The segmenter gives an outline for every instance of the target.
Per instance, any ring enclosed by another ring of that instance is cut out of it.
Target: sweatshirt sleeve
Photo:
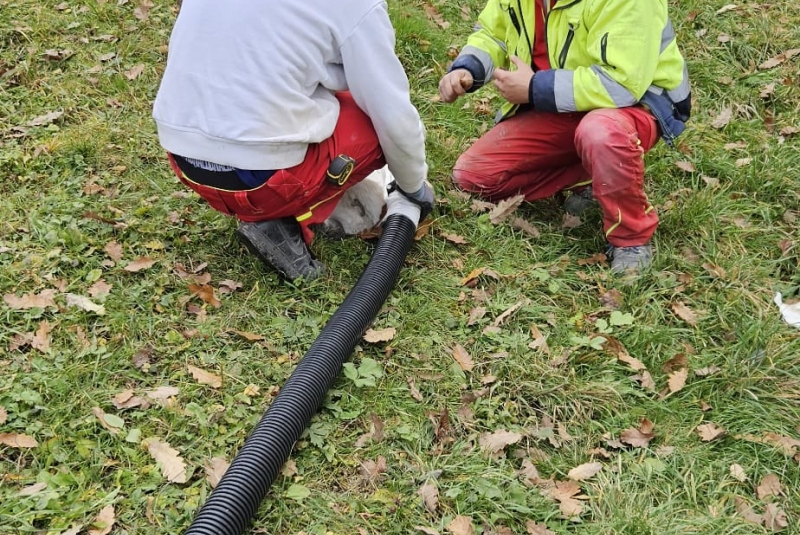
[[[349,89],[357,105],[371,118],[389,168],[401,190],[414,193],[419,190],[427,176],[427,165],[425,155],[425,132],[417,110],[410,100],[409,82],[401,63],[395,53],[395,33],[390,21],[386,4],[382,2],[371,9],[359,22],[341,46],[342,62]]]

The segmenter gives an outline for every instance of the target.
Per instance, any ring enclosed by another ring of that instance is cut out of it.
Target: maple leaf
[[[222,305],[221,301],[217,298],[213,287],[207,284],[189,284],[188,289],[195,295],[205,302],[218,309]]]
[[[634,447],[641,448],[647,447],[654,436],[652,431],[654,426],[652,422],[645,418],[642,420],[638,429],[634,428],[630,428],[622,432],[620,436],[620,442]]]
[[[178,451],[172,448],[168,443],[160,441],[156,438],[149,438],[143,441],[150,454],[156,462],[160,469],[163,476],[171,483],[183,483],[187,482],[186,466]]]
[[[50,289],[46,289],[37,294],[30,293],[19,297],[13,294],[8,294],[4,295],[4,302],[11,308],[17,310],[24,310],[34,308],[40,308],[55,307],[56,305],[54,298],[56,294],[56,290]]]
[[[672,310],[679,318],[683,320],[687,323],[692,326],[696,326],[698,322],[698,317],[685,303],[681,302],[677,302],[672,304]]]

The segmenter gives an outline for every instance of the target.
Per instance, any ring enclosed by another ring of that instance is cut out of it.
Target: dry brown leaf
[[[549,489],[545,489],[544,493],[554,499],[560,502],[559,507],[561,512],[565,517],[570,518],[581,514],[583,510],[583,504],[573,496],[579,495],[581,490],[579,484],[575,481],[557,481],[554,488]]]
[[[186,466],[178,451],[172,448],[168,443],[160,441],[156,438],[150,438],[143,441],[148,451],[159,467],[163,476],[171,483],[183,483],[187,482]]]
[[[469,285],[473,283],[477,282],[478,277],[486,271],[486,267],[481,267],[475,269],[469,273],[466,277],[462,278],[460,282],[461,285]]]
[[[47,125],[51,123],[62,116],[64,112],[60,111],[50,112],[44,115],[35,118],[26,123],[26,126],[32,127],[41,126]],[[68,55],[71,55],[71,51],[65,50],[63,52],[68,53]],[[64,59],[63,57],[58,59]]]
[[[643,448],[647,447],[652,439],[654,438],[653,429],[654,426],[652,422],[646,418],[642,419],[639,429],[634,428],[630,428],[622,432],[620,436],[620,442],[634,447]]]
[[[435,529],[423,526],[414,526],[414,529],[418,531],[427,535],[440,535],[440,533]]]
[[[458,515],[453,520],[445,529],[454,535],[475,535],[475,533],[471,517],[462,515]]]
[[[681,319],[687,323],[692,326],[696,326],[698,322],[698,317],[685,303],[681,302],[677,302],[672,304],[672,309],[675,314]]]
[[[683,160],[685,161],[679,161],[675,162],[676,167],[686,172],[692,173],[696,172],[696,170],[695,165],[688,161]]]
[[[422,499],[426,510],[432,514],[436,515],[438,511],[439,497],[438,487],[429,482],[427,482],[418,489],[417,493]]]
[[[747,476],[744,469],[741,465],[735,463],[730,466],[730,473],[733,478],[741,482],[747,481]]]
[[[526,530],[528,535],[556,535],[556,533],[548,529],[546,525],[537,523],[531,520],[526,522]]]
[[[127,79],[132,81],[139,77],[145,69],[145,64],[138,64],[128,70],[124,71],[124,74]]]
[[[539,471],[533,463],[531,459],[525,459],[522,463],[521,467],[518,473],[522,478],[523,482],[529,485],[536,485],[541,481]]]
[[[709,367],[701,368],[694,371],[695,375],[702,377],[713,375],[721,371],[721,368],[714,366]]]
[[[7,420],[8,414],[6,410],[3,406],[0,406],[0,425],[4,424]]]
[[[787,60],[799,54],[800,54],[800,48],[796,49],[790,49],[767,60],[758,65],[758,70],[765,70],[770,69],[776,67],[780,65]]]
[[[395,338],[397,330],[393,327],[378,330],[368,329],[363,337],[364,341],[368,343],[376,343],[389,342]]]
[[[220,388],[222,385],[222,379],[220,376],[192,365],[188,365],[188,371],[198,383],[208,385],[214,388]]]
[[[56,290],[50,289],[46,289],[37,294],[30,293],[19,297],[13,294],[8,294],[4,295],[4,302],[11,308],[17,310],[24,310],[34,308],[40,308],[55,307],[54,298],[56,294]]]
[[[484,433],[479,436],[479,444],[485,453],[494,454],[503,450],[508,446],[517,443],[524,437],[521,433],[511,432],[504,430],[499,430],[492,433]]]
[[[30,485],[29,485],[20,490],[17,496],[31,496],[35,495],[39,493],[43,490],[47,488],[47,482],[40,482]]]
[[[777,532],[782,531],[789,526],[787,515],[776,503],[770,503],[765,506],[764,519],[764,524],[767,529],[773,532]]]
[[[461,245],[462,244],[468,244],[467,240],[463,237],[459,235],[451,234],[442,232],[440,235],[442,237],[446,240],[452,243]]]
[[[134,391],[129,389],[115,395],[112,399],[112,405],[119,410],[129,409],[137,407],[146,408],[150,406],[150,402],[143,398],[134,395]]]
[[[216,297],[214,288],[208,284],[189,284],[188,288],[192,293],[198,297],[204,302],[209,304],[218,309],[222,304],[220,300]]]
[[[92,523],[93,527],[88,530],[88,535],[106,535],[110,533],[115,523],[115,511],[113,505],[108,505],[102,509]]]
[[[473,308],[470,312],[469,317],[467,322],[467,326],[471,326],[481,319],[486,315],[487,309],[481,306]]]
[[[14,433],[0,433],[0,444],[13,448],[22,449],[26,449],[38,447],[38,442],[32,437],[24,434]]]
[[[414,379],[411,377],[407,377],[407,383],[409,387],[410,394],[413,399],[421,403],[424,399],[419,390],[416,386]]]
[[[702,441],[707,442],[711,441],[722,436],[725,432],[723,428],[719,427],[713,423],[709,423],[697,426],[696,430]]]
[[[746,158],[742,158],[738,159],[734,162],[736,167],[743,167],[748,165],[752,162],[752,158],[750,157],[744,157]]]
[[[253,342],[262,341],[266,339],[263,335],[251,333],[243,331],[234,330],[235,331],[230,331],[238,335],[248,341]]]
[[[547,343],[547,339],[536,325],[531,325],[531,336],[534,340],[528,344],[528,347],[533,350],[541,348],[545,354],[550,355],[551,351]]]
[[[688,376],[688,368],[682,368],[669,374],[668,386],[670,393],[674,393],[679,391],[683,389],[686,383]]]
[[[105,253],[115,262],[119,262],[123,257],[123,250],[121,245],[115,241],[108,242],[104,248]]]
[[[452,350],[452,355],[463,371],[472,371],[474,367],[474,363],[471,357],[467,352],[464,347],[457,343]]]
[[[567,476],[569,478],[576,481],[582,481],[593,477],[602,470],[603,465],[597,461],[593,463],[588,463],[582,464],[570,470]]]
[[[361,448],[365,447],[368,443],[372,442],[376,443],[382,441],[384,436],[385,423],[375,414],[370,414],[370,430],[366,433],[362,435],[356,440],[355,445],[356,447]]]
[[[377,486],[385,477],[385,473],[387,469],[387,464],[385,456],[378,456],[377,461],[368,460],[361,463],[359,471],[362,482],[363,483],[373,486]]]
[[[88,290],[89,296],[96,298],[108,296],[113,286],[114,285],[108,284],[104,279],[100,279],[94,283]]]
[[[44,354],[49,350],[50,344],[50,339],[49,335],[52,329],[51,325],[47,320],[43,320],[39,325],[31,340],[31,346]]]
[[[490,222],[496,225],[505,221],[509,216],[515,212],[525,199],[524,195],[518,195],[501,201],[493,208],[489,214]]]
[[[727,107],[722,109],[718,115],[714,119],[711,123],[712,128],[721,129],[728,125],[733,116],[733,110]]]
[[[763,515],[756,514],[747,502],[742,497],[736,496],[735,499],[735,507],[737,514],[747,521],[759,525],[763,523],[764,519]]]
[[[756,495],[761,500],[769,496],[780,496],[783,492],[783,488],[777,475],[772,473],[765,476],[764,477],[756,488]]]
[[[520,230],[524,232],[534,238],[539,238],[541,235],[540,231],[536,227],[526,220],[520,217],[515,217],[511,223],[512,227]]]
[[[230,464],[225,458],[219,457],[213,457],[204,463],[204,467],[206,475],[206,479],[213,490],[217,486],[227,470],[230,466]]]
[[[87,297],[70,293],[66,293],[66,304],[70,307],[76,307],[82,310],[95,313],[98,315],[105,315],[106,311],[103,305],[99,305],[93,302]]]
[[[562,228],[567,229],[575,228],[580,227],[583,223],[582,219],[579,216],[567,213],[564,213],[562,219]]]
[[[125,266],[124,270],[130,272],[136,272],[148,269],[153,266],[157,262],[153,259],[148,257],[142,257],[131,262],[126,266]]]
[[[656,391],[656,385],[649,371],[644,370],[639,374],[630,377],[634,380],[639,382],[643,388],[652,391]]]

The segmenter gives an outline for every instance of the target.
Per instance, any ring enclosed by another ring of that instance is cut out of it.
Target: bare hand
[[[501,69],[496,69],[493,75],[495,85],[502,96],[507,100],[513,104],[524,104],[529,102],[529,88],[531,79],[534,73],[531,67],[516,56],[512,55],[510,59],[517,69],[513,71]]]
[[[472,75],[467,69],[456,69],[442,77],[439,83],[439,94],[442,102],[449,103],[453,102],[459,97],[464,95],[472,86],[474,82]]]

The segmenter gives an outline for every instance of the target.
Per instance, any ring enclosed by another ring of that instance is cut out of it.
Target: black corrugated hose
[[[267,492],[313,415],[319,410],[327,393],[368,326],[377,314],[393,288],[415,235],[415,224],[403,215],[394,213],[385,220],[382,235],[365,270],[282,388],[186,532],[187,535],[241,535],[251,522]]]

